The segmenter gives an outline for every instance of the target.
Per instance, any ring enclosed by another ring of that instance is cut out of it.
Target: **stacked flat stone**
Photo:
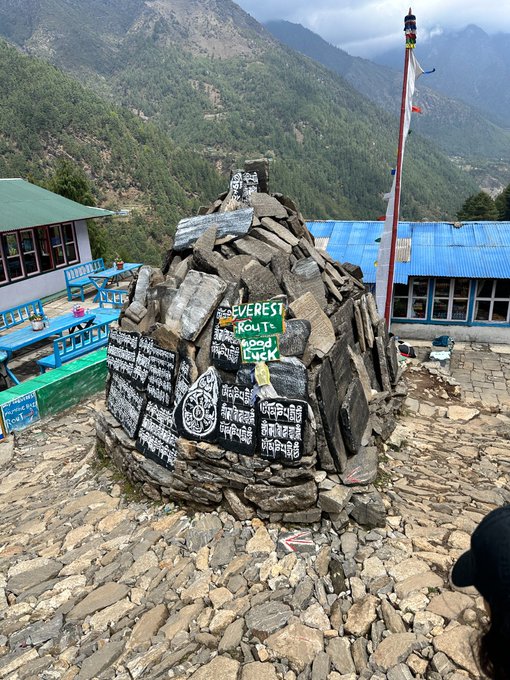
[[[232,192],[221,196],[199,216],[181,221],[162,270],[144,266],[132,288],[120,321],[121,329],[143,333],[191,364],[193,381],[211,368],[211,339],[218,307],[275,299],[286,303],[287,327],[280,340],[281,360],[268,363],[272,385],[281,398],[306,400],[310,406],[302,457],[294,466],[228,450],[214,443],[178,438],[174,470],[167,469],[142,455],[109,412],[100,412],[97,424],[98,438],[117,465],[151,497],[178,500],[210,508],[223,504],[239,519],[258,517],[289,522],[316,522],[326,513],[338,529],[347,522],[349,514],[362,524],[384,525],[384,505],[373,484],[378,474],[378,443],[389,437],[395,425],[395,417],[406,391],[398,385],[399,373],[395,343],[389,339],[384,319],[379,318],[372,295],[364,288],[360,267],[336,262],[327,252],[319,250],[294,202],[281,194],[252,193],[244,204],[233,199]],[[237,374],[215,368],[221,382],[250,384],[250,371],[242,365]]]

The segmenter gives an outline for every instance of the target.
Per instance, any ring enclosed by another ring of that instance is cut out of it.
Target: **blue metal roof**
[[[398,238],[411,238],[411,257],[409,262],[397,262],[395,266],[395,283],[406,283],[410,276],[486,278],[510,278],[510,222],[477,222],[453,223],[399,222]],[[365,283],[374,283],[376,276],[375,263],[377,259],[379,245],[376,241],[381,235],[384,224],[382,221],[368,222],[323,221],[306,223],[313,236],[329,237],[327,252],[339,262],[349,262],[361,266]]]

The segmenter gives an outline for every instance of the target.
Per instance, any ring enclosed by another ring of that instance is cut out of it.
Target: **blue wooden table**
[[[11,379],[15,384],[19,384],[19,381],[8,367],[8,363],[12,357],[13,353],[27,347],[54,336],[61,336],[66,331],[72,332],[83,328],[92,324],[96,315],[94,312],[87,312],[81,317],[75,317],[71,312],[60,316],[48,319],[48,327],[38,331],[34,331],[30,325],[18,330],[0,335],[0,356],[2,351],[6,353],[7,357],[4,361],[4,365],[7,373]]]
[[[95,302],[99,297],[100,291],[105,290],[110,283],[117,283],[124,278],[123,274],[133,275],[135,271],[139,269],[142,265],[142,263],[124,263],[123,268],[119,270],[116,266],[103,270],[88,274],[88,276],[98,291],[94,299]]]

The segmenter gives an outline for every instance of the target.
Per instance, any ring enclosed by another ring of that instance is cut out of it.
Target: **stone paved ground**
[[[469,545],[469,535],[485,512],[510,499],[508,489],[510,414],[466,409],[453,387],[439,382],[422,368],[407,373],[411,388],[407,414],[403,415],[382,460],[379,480],[388,510],[386,527],[371,529],[348,526],[340,537],[327,525],[312,527],[313,546],[302,542],[303,553],[287,552],[281,542],[281,527],[254,521],[238,522],[226,513],[190,514],[138,498],[94,452],[94,401],[18,435],[15,446],[0,444],[0,678],[55,680],[165,678],[203,680],[330,680],[431,678],[435,680],[479,677],[470,649],[484,616],[482,601],[474,592],[452,592],[447,582],[452,561]]]

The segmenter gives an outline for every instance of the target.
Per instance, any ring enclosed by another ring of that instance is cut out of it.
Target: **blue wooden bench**
[[[39,314],[44,317],[43,305],[40,299],[37,299],[0,312],[0,331],[3,331],[26,322],[32,314]]]
[[[101,308],[111,305],[114,308],[122,308],[123,304],[128,298],[128,291],[123,289],[119,289],[115,290],[112,289],[108,290],[99,290],[99,304]]]
[[[84,300],[84,288],[89,285],[94,285],[92,281],[89,277],[89,274],[105,270],[105,267],[103,258],[99,258],[94,260],[86,262],[64,269],[67,293],[68,300],[72,300],[74,295],[77,294],[72,291],[73,288],[79,288],[78,294],[83,302]]]
[[[44,373],[48,368],[59,368],[62,364],[95,350],[107,344],[109,335],[111,321],[102,321],[102,322],[89,327],[53,341],[53,354],[37,361],[41,373]]]

